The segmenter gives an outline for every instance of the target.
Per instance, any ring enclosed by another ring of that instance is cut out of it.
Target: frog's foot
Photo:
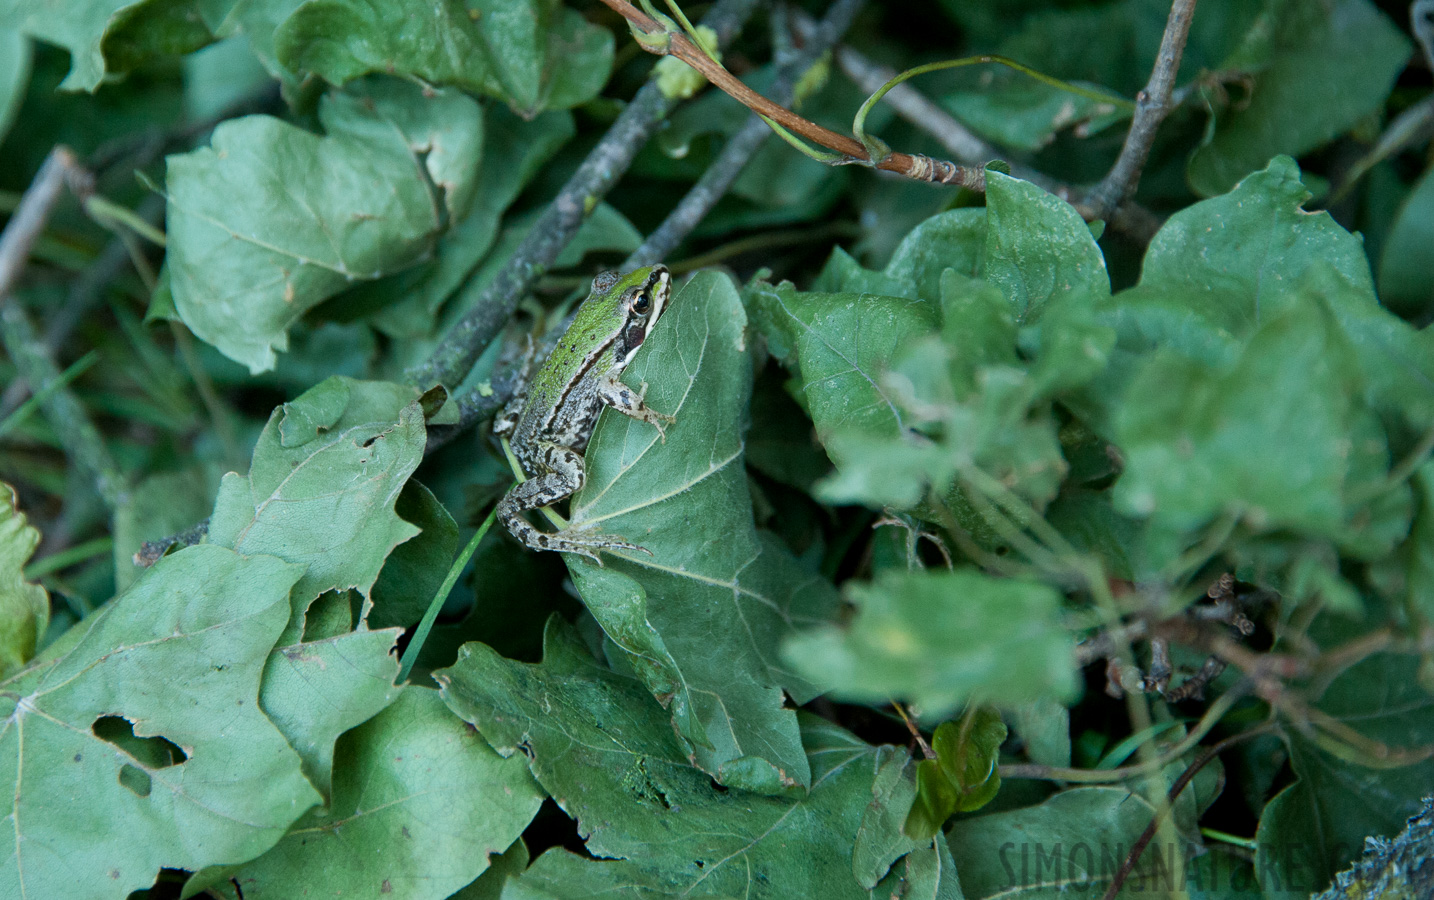
[[[653,555],[648,549],[615,536],[577,529],[568,529],[552,534],[540,533],[540,538],[544,539],[545,544],[542,548],[583,555],[591,559],[599,566],[604,566],[598,552],[630,551]]]

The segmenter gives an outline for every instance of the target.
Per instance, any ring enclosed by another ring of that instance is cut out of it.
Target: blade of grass
[[[408,678],[439,613],[456,581],[496,518],[496,505],[462,551],[458,554],[420,622],[402,656],[396,683],[402,683]]]

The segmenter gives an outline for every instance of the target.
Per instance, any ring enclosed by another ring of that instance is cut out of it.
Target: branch
[[[662,24],[651,18],[625,0],[602,0],[605,4],[624,17],[635,31],[654,40],[639,41],[644,49],[656,54],[675,56],[703,74],[711,83],[757,113],[770,119],[788,131],[838,153],[843,157],[835,164],[861,164],[896,173],[919,181],[965,187],[977,191],[984,190],[984,171],[921,155],[892,152],[874,161],[863,145],[854,138],[832,131],[797,114],[751,89],[682,34],[667,32]]]
[[[58,199],[67,184],[78,194],[86,193],[91,183],[89,174],[79,166],[73,153],[66,147],[57,147],[50,153],[0,237],[0,334],[6,351],[35,396],[43,397],[40,406],[60,437],[67,454],[90,475],[102,499],[112,510],[122,503],[129,487],[83,406],[62,381],[62,374],[48,346],[41,340],[24,308],[10,294],[24,269],[31,249],[43,230]]]
[[[499,274],[484,290],[471,309],[452,326],[427,361],[406,373],[409,381],[425,388],[437,383],[455,387],[461,383],[484,348],[500,332],[524,295],[557,259],[595,205],[614,187],[640,150],[678,101],[663,96],[653,77],[639,91],[537,221]],[[719,0],[703,21],[718,33],[719,44],[728,42],[756,6],[756,0]]]
[[[1106,219],[1123,201],[1134,193],[1147,160],[1158,128],[1172,107],[1171,98],[1177,73],[1193,17],[1196,0],[1173,0],[1161,44],[1151,76],[1145,88],[1138,94],[1136,110],[1119,157],[1105,179],[1090,192],[1084,203],[1094,218]]]
[[[628,269],[654,264],[667,258],[730,188],[741,172],[772,132],[760,115],[753,115],[735,135],[729,139],[718,157],[666,218],[626,260],[621,268]],[[865,0],[836,0],[829,9],[821,24],[812,28],[802,49],[780,65],[777,75],[769,90],[775,102],[785,105],[792,102],[797,82],[848,29]]]

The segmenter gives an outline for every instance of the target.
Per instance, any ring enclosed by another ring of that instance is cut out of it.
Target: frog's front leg
[[[585,482],[584,461],[582,455],[572,449],[545,442],[538,444],[541,464],[549,471],[512,487],[498,504],[497,517],[512,534],[531,549],[578,553],[591,558],[601,564],[597,550],[627,550],[647,552],[644,548],[611,536],[578,531],[570,529],[554,533],[546,533],[538,530],[523,517],[524,512],[549,506],[576,493]]]
[[[664,423],[670,424],[676,420],[673,416],[658,412],[645,405],[644,400],[648,384],[643,383],[640,390],[636,391],[621,382],[615,373],[609,372],[597,379],[597,393],[602,402],[629,417],[652,424],[658,431],[661,439],[665,444],[665,434]]]

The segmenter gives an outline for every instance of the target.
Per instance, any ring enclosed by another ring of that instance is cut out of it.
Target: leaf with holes
[[[400,491],[421,460],[426,438],[423,409],[415,389],[385,382],[362,382],[335,376],[274,411],[259,439],[247,477],[230,472],[223,480],[210,523],[209,541],[246,554],[267,553],[308,567],[294,592],[296,616],[286,639],[297,641],[307,603],[324,591],[352,588],[369,593],[389,552],[420,530],[398,517],[395,508]]]
[[[759,535],[754,525],[743,460],[742,423],[752,384],[743,310],[732,282],[718,273],[701,273],[682,289],[625,376],[631,386],[648,382],[647,405],[676,417],[662,442],[651,425],[605,413],[587,450],[587,484],[572,500],[570,526],[618,534],[652,552],[615,554],[605,569],[575,558],[568,562],[582,599],[635,670],[672,711],[674,724],[700,765],[727,784],[778,792],[806,787],[810,779],[794,713],[784,705],[783,689],[802,702],[813,696],[811,685],[781,664],[776,653],[781,638],[797,627],[826,620],[836,611],[837,595],[826,581],[804,569],[774,541]]]
[[[321,799],[301,774],[299,758],[259,707],[258,696],[264,664],[290,613],[288,595],[303,569],[268,556],[243,557],[227,549],[200,544],[160,560],[127,592],[78,627],[77,637],[0,686],[0,781],[15,798],[9,817],[15,838],[0,861],[0,897],[112,898],[151,884],[160,867],[194,869],[255,858],[279,840],[292,821]]]

